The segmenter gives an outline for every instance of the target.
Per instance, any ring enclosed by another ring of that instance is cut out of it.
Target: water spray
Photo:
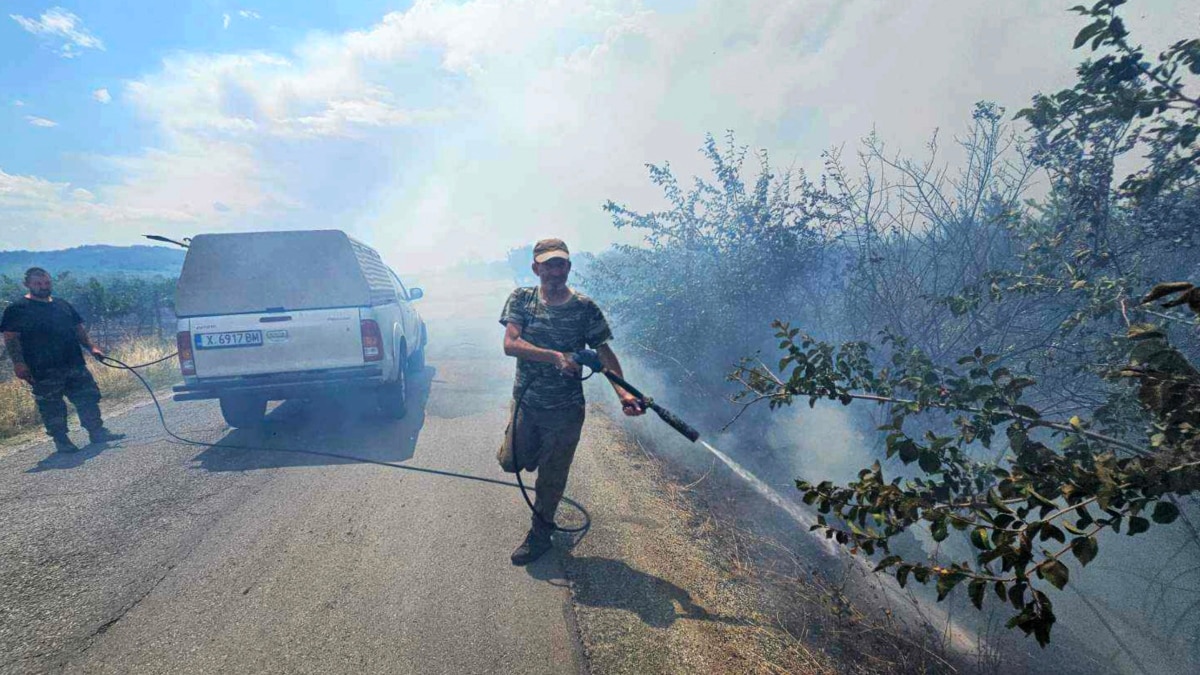
[[[713,454],[750,485],[757,492],[773,504],[785,511],[795,521],[807,530],[816,524],[816,520],[793,501],[787,499],[723,452],[700,438],[700,433],[680,418],[647,396],[620,376],[608,371],[600,360],[597,352],[590,350],[582,350],[575,353],[573,357],[576,362],[596,373],[602,374],[615,384],[623,388],[638,399],[647,408],[654,411],[662,420],[690,441],[698,444]],[[832,553],[834,547],[830,541],[821,540],[827,551]]]

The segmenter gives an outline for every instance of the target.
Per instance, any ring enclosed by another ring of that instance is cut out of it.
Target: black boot
[[[64,453],[72,453],[77,452],[81,449],[74,444],[68,436],[64,433],[62,434],[56,434],[52,436],[57,452]]]
[[[535,525],[529,531],[521,545],[514,550],[511,556],[512,565],[524,566],[538,559],[552,548],[551,534],[553,530],[549,528]]]
[[[114,433],[102,426],[93,430],[89,430],[89,439],[91,444],[98,444],[120,440],[127,437],[123,434]]]

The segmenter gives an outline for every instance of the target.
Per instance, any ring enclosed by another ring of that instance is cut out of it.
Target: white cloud
[[[25,207],[39,204],[57,198],[61,192],[65,188],[65,184],[56,184],[40,178],[31,176],[19,176],[7,174],[0,168],[0,205]]]
[[[0,211],[5,217],[5,240],[0,242],[0,247],[5,248],[17,245],[29,248],[55,248],[100,240],[110,231],[138,231],[147,227],[159,227],[187,223],[194,228],[198,223],[193,215],[170,209],[155,209],[147,206],[113,204],[99,201],[91,191],[33,176],[11,175],[0,169]],[[64,238],[66,232],[75,232],[76,239]]]
[[[222,14],[222,23],[223,29],[228,29],[231,21],[231,16],[227,13]]]
[[[25,102],[21,100],[17,99],[19,100],[13,100],[11,104],[15,107],[23,107],[25,106]]]
[[[245,141],[274,137],[360,137],[365,130],[409,125],[444,118],[448,113],[442,109],[407,109],[397,104],[397,95],[389,88],[370,82],[338,63],[327,68],[309,60],[299,63],[261,51],[239,54],[213,55],[186,55],[166,60],[160,73],[131,83],[128,90],[132,102],[172,135],[215,137]]]
[[[72,58],[79,55],[81,49],[95,49],[103,51],[105,48],[103,42],[85,29],[82,20],[76,15],[60,7],[55,7],[46,11],[37,19],[33,19],[11,13],[10,17],[28,32],[48,40],[64,40],[58,50],[64,58]]]
[[[111,208],[113,228],[141,213],[164,213],[165,235],[237,228],[339,226],[378,244],[402,267],[448,263],[446,250],[481,259],[501,257],[506,248],[554,233],[582,249],[597,249],[628,233],[615,231],[599,207],[608,197],[644,210],[661,206],[661,194],[647,179],[644,163],[670,161],[682,180],[709,168],[697,151],[705,134],[734,129],[739,143],[770,150],[774,164],[819,168],[819,152],[832,145],[854,142],[875,127],[893,147],[919,151],[932,131],[941,126],[944,138],[967,125],[974,101],[989,97],[1014,110],[1038,90],[1051,91],[1068,83],[1082,54],[1068,49],[1080,22],[1064,8],[1027,0],[1006,3],[917,1],[902,8],[890,3],[790,0],[733,3],[706,0],[656,11],[649,0],[467,1],[416,0],[407,10],[389,13],[372,26],[340,34],[312,33],[285,52],[176,53],[126,86],[126,98],[161,143],[132,157],[92,159],[117,177],[107,186],[96,186],[93,207]],[[1176,37],[1183,0],[1129,18],[1138,38],[1154,48]]]
[[[57,122],[45,118],[29,115],[25,117],[29,124],[33,126],[45,128],[52,128],[58,126]]]
[[[245,19],[249,19],[256,20],[261,19],[261,15],[255,11],[251,10],[247,10],[243,9],[238,12],[239,16]]]
[[[92,94],[93,99],[103,104],[111,103],[112,98],[109,92],[106,88],[100,88],[93,91]]]

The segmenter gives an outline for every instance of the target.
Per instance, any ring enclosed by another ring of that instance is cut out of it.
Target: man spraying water
[[[619,360],[608,343],[613,335],[601,310],[593,300],[567,286],[571,265],[568,246],[560,239],[543,239],[534,246],[532,270],[541,282],[538,287],[518,288],[508,297],[500,321],[506,328],[503,344],[506,355],[518,358],[514,389],[514,414],[496,459],[507,473],[538,470],[531,530],[510,558],[515,565],[525,565],[541,557],[551,548],[555,514],[563,494],[586,414],[579,364],[571,355],[587,347],[595,349],[606,371],[621,376]],[[644,415],[643,402],[616,382],[612,383],[626,416]]]
[[[53,284],[50,274],[42,268],[34,267],[25,272],[24,283],[29,292],[5,308],[0,327],[16,376],[30,385],[46,432],[54,441],[57,451],[67,453],[79,451],[68,435],[66,397],[73,403],[82,425],[88,432],[91,443],[96,444],[123,439],[123,434],[114,434],[104,427],[99,404],[101,393],[82,356],[82,348],[98,358],[105,354],[92,343],[80,316],[71,304],[52,295]]]

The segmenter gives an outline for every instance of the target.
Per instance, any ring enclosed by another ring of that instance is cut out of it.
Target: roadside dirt
[[[119,417],[133,410],[153,405],[153,402],[143,389],[130,394],[114,398],[106,397],[102,398],[100,404],[102,415],[106,420]],[[18,433],[0,439],[0,458],[23,451],[32,446],[47,442],[48,439],[40,424],[23,429]],[[68,405],[68,424],[69,432],[77,444],[87,443],[73,406]],[[172,384],[156,387],[155,393],[161,401],[169,400],[172,395]]]
[[[805,564],[802,534],[779,532],[753,534],[739,524],[736,513],[759,508],[764,521],[774,519],[773,506],[731,480],[720,464],[701,476],[684,476],[613,420],[601,405],[592,405],[568,493],[586,506],[593,520],[592,530],[563,557],[572,588],[581,638],[592,673],[819,673],[932,672],[953,670],[933,645],[916,643],[886,623],[888,614],[882,611],[883,624],[858,613],[830,579],[829,574]],[[738,503],[736,508],[722,508],[723,502]]]

